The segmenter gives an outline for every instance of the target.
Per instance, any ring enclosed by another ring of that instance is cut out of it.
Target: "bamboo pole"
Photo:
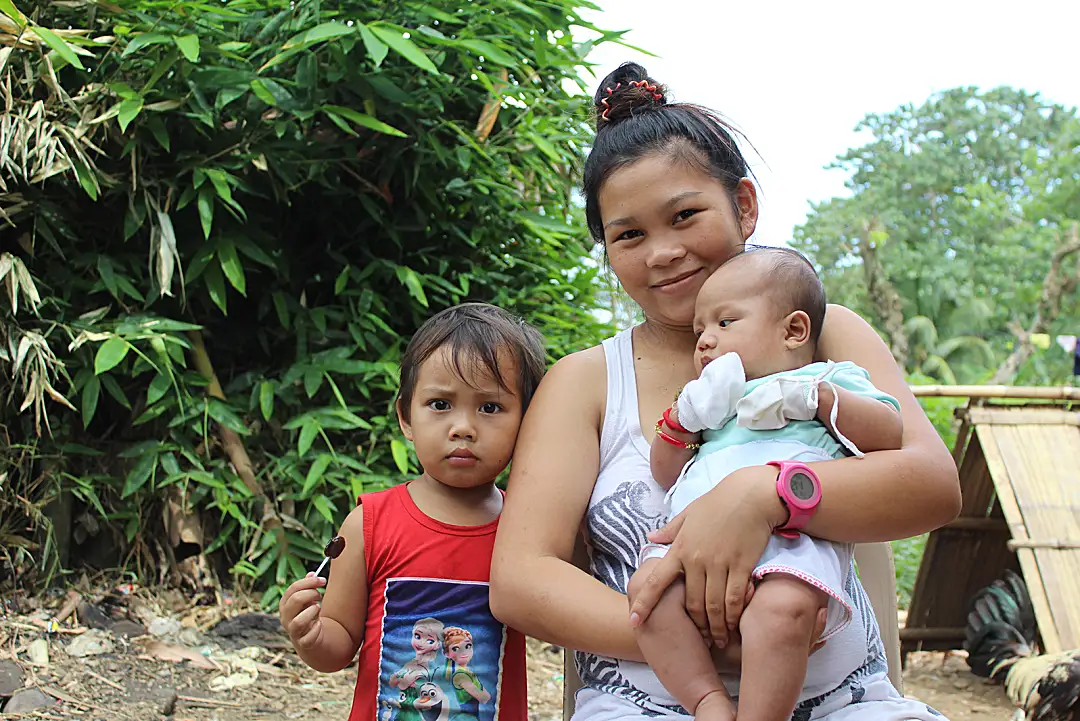
[[[1001,385],[919,385],[910,387],[915,397],[950,397],[996,399],[1009,398],[1039,400],[1061,400],[1080,401],[1080,387],[1017,387]]]

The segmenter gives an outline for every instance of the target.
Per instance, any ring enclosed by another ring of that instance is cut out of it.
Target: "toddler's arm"
[[[281,621],[301,659],[320,672],[334,672],[345,668],[354,658],[363,640],[368,598],[364,555],[362,507],[358,505],[345,520],[338,534],[346,539],[346,546],[339,556],[332,561],[332,584],[321,578],[310,575],[293,583],[285,592],[279,605]],[[318,588],[326,584],[326,594],[320,597]]]
[[[650,466],[654,478],[665,490],[669,490],[675,483],[683,467],[694,455],[697,451],[679,447],[663,439],[659,435],[655,435],[651,443],[650,456]],[[701,433],[682,433],[671,428],[666,424],[662,424],[661,429],[664,433],[679,441],[696,444],[701,442]],[[677,408],[673,406],[670,411],[669,417],[677,423],[678,419]]]
[[[822,383],[819,387],[819,403],[817,416],[833,433],[840,432],[864,453],[883,450],[898,450],[902,447],[903,425],[900,413],[892,406],[875,398],[860,394],[838,386]],[[831,423],[831,411],[838,398],[839,406],[835,428]]]

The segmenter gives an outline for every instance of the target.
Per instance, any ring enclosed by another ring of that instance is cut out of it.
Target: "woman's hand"
[[[649,536],[654,543],[671,543],[670,551],[654,567],[631,606],[631,625],[636,626],[645,620],[666,588],[682,573],[685,577],[687,611],[697,626],[714,639],[718,647],[726,645],[730,633],[735,630],[749,597],[752,571],[763,553],[773,529],[786,523],[788,515],[775,490],[777,470],[770,466],[753,466],[734,471],[713,489],[693,502],[667,525]]]

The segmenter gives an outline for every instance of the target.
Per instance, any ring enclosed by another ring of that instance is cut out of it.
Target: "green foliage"
[[[1030,328],[1054,250],[1080,218],[1080,122],[1074,109],[1050,104],[1035,94],[1004,88],[983,92],[960,87],[935,96],[919,107],[905,105],[890,113],[868,116],[857,128],[872,135],[871,141],[840,156],[834,166],[848,173],[850,197],[835,198],[815,206],[806,224],[796,230],[793,246],[815,258],[831,298],[860,312],[882,329],[886,323],[881,310],[871,299],[864,258],[868,243],[873,245],[887,280],[901,296],[904,325],[912,347],[907,370],[946,383],[975,383],[985,381],[1012,349],[1015,338],[1009,324]],[[1041,353],[1023,368],[1017,382],[1063,382],[1072,368],[1059,363],[1057,372],[1039,361]],[[1075,293],[1068,294],[1051,332],[1073,334],[1080,308]]]
[[[52,435],[41,439],[41,451],[56,459],[45,471],[79,494],[113,542],[146,566],[158,560],[163,497],[177,488],[185,508],[201,512],[210,550],[221,550],[236,575],[262,581],[274,591],[302,573],[362,492],[380,489],[417,470],[391,409],[400,350],[420,322],[439,309],[466,300],[486,300],[523,313],[545,332],[553,358],[594,343],[609,330],[594,318],[596,265],[572,204],[572,184],[589,141],[587,97],[568,93],[591,45],[572,41],[570,25],[596,30],[577,13],[587,2],[346,2],[229,0],[215,4],[134,0],[120,4],[40,4],[24,37],[30,48],[0,48],[0,83],[9,109],[0,125],[0,248],[18,263],[15,289],[40,288],[40,302],[17,305],[14,290],[1,312],[4,381],[43,413],[49,398],[73,408],[49,407]],[[235,433],[252,460],[253,474],[246,473],[222,428]],[[0,421],[30,437],[29,419],[7,407]],[[18,23],[30,22],[5,4],[0,10]]]

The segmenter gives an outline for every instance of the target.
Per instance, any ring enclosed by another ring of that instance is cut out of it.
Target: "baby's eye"
[[[480,408],[481,413],[488,414],[493,414],[497,413],[502,410],[501,406],[499,404],[492,402],[484,403]]]
[[[691,217],[699,212],[697,209],[686,209],[678,212],[675,216],[675,222],[685,221]]]
[[[729,319],[725,319],[720,321],[719,320],[719,325],[721,328],[725,328],[729,326],[733,321],[734,320]]]
[[[438,411],[445,411],[450,410],[450,404],[448,401],[441,399],[436,399],[428,402],[428,406],[433,410]]]

